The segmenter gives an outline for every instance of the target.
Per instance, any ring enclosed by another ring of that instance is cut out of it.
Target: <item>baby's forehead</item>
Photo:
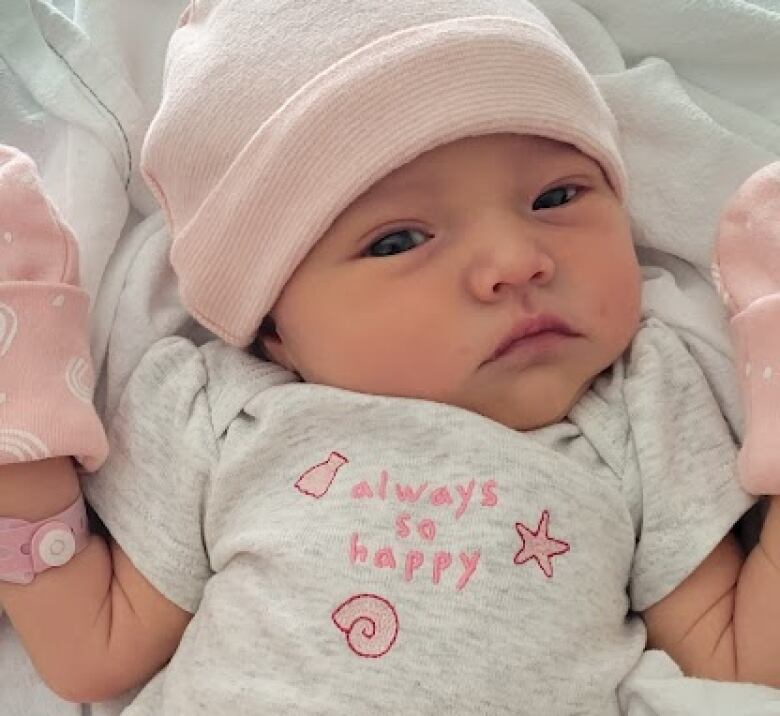
[[[525,175],[530,177],[550,171],[567,170],[584,170],[598,168],[598,163],[572,145],[543,137],[531,135],[493,134],[474,137],[468,137],[435,147],[399,167],[375,182],[356,199],[354,204],[363,204],[374,200],[400,196],[413,196],[438,192],[453,176],[453,171],[472,169],[484,173],[488,172],[503,173],[515,178]]]

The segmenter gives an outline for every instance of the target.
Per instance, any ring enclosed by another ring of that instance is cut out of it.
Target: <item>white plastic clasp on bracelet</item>
[[[49,518],[34,523],[12,518],[0,518],[0,580],[20,584],[29,584],[36,575],[50,568],[62,566],[67,563],[86,546],[88,539],[88,529],[86,511],[81,494],[72,505],[62,512]]]

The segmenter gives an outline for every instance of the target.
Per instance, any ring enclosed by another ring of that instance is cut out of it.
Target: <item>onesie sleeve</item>
[[[163,596],[193,614],[198,607],[205,584],[212,574],[202,532],[202,518],[209,478],[218,459],[218,449],[211,420],[207,391],[207,372],[201,352],[194,344],[184,338],[167,338],[152,346],[131,376],[108,430],[109,458],[100,471],[83,479],[82,484],[87,498],[116,541],[136,567]]]
[[[631,507],[641,515],[631,576],[630,595],[633,610],[642,612],[669,594],[707,557],[754,501],[740,488],[736,475],[736,444],[702,370],[673,330],[652,318],[639,332],[631,348],[624,386],[624,397],[630,425],[629,454],[624,479],[638,481],[626,491],[642,503]]]

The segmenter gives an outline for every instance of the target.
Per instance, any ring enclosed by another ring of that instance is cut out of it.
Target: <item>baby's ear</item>
[[[282,366],[291,371],[295,370],[288,356],[283,342],[276,329],[276,324],[273,318],[268,314],[263,320],[252,345],[252,353],[263,360],[270,361]]]

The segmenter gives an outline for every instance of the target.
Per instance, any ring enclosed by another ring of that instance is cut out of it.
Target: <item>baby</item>
[[[699,367],[677,335],[657,320],[640,318],[641,281],[625,207],[626,180],[613,119],[587,72],[544,17],[524,0],[467,0],[346,3],[203,0],[192,4],[170,44],[163,101],[145,144],[144,172],[167,214],[182,299],[192,315],[221,338],[199,347],[185,338],[168,338],[151,347],[131,378],[109,428],[109,459],[82,485],[113,539],[87,535],[73,455],[89,470],[102,463],[107,447],[84,397],[85,367],[66,392],[49,352],[51,328],[86,367],[85,306],[73,268],[61,272],[52,237],[71,239],[47,206],[36,232],[4,228],[22,257],[0,285],[0,302],[19,319],[0,359],[16,369],[32,415],[22,414],[10,390],[1,422],[17,431],[0,470],[0,527],[26,535],[0,582],[0,599],[43,678],[66,699],[100,701],[149,680],[126,714],[387,713],[618,713],[616,689],[648,645],[666,650],[689,675],[780,684],[780,547],[768,540],[744,559],[729,532],[753,500],[735,480],[736,446]],[[764,533],[779,529],[773,502]],[[6,166],[28,167],[12,153]]]

